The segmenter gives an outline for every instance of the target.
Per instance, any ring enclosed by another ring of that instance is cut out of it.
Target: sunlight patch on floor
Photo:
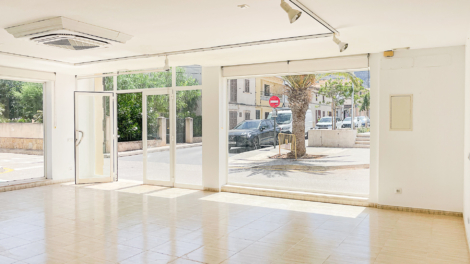
[[[118,190],[118,192],[130,193],[135,194],[142,194],[156,191],[160,191],[169,188],[167,187],[160,186],[146,185],[138,185],[140,186],[136,186],[128,188]]]
[[[147,196],[159,197],[164,198],[176,198],[190,194],[196,193],[199,192],[203,192],[200,190],[183,189],[175,188],[168,188],[170,189],[155,192],[153,193],[147,194]]]
[[[98,184],[86,187],[86,188],[102,190],[116,190],[124,188],[133,186],[142,185],[142,182],[140,181],[122,180],[118,180],[120,181],[107,183]]]
[[[266,208],[287,210],[299,212],[312,213],[343,217],[356,218],[363,213],[365,209],[364,207],[335,204],[321,203],[317,202],[293,200],[278,198],[259,196],[221,192],[223,193],[217,193],[200,198],[200,200],[230,203],[232,204],[247,205]]]

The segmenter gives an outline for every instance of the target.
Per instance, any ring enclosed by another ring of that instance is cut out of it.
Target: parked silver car
[[[332,122],[333,118],[331,117],[322,117],[317,123],[315,127],[315,129],[332,129]],[[342,127],[341,126],[341,122],[342,122],[338,117],[336,120],[336,128]]]
[[[366,121],[367,123],[367,127],[370,127],[370,119],[368,117],[364,116],[358,116],[358,118],[360,121],[362,127],[365,127],[366,125]]]
[[[341,128],[351,128],[351,117],[346,117],[342,123]],[[358,117],[355,117],[354,120],[354,126],[355,128],[360,127],[362,126],[360,121]]]

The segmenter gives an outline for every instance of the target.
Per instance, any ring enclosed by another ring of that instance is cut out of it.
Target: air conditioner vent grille
[[[41,44],[53,47],[65,49],[70,50],[86,50],[96,48],[105,47],[109,45],[107,42],[86,37],[77,35],[69,34],[51,34],[38,37],[30,39]]]

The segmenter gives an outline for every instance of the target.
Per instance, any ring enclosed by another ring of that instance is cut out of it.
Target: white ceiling
[[[181,0],[177,1],[161,0],[72,0],[6,0],[0,2],[0,51],[74,63],[136,55],[209,47],[220,45],[330,32],[304,13],[295,24],[289,24],[286,13],[279,6],[281,0]],[[397,0],[393,1],[377,0],[299,0],[341,33],[340,39],[349,43],[349,49],[341,54],[330,38],[300,41],[181,55],[170,57],[170,65],[231,65],[273,61],[302,59],[378,52],[389,49],[405,47],[418,48],[463,45],[470,25],[470,0]],[[105,49],[78,51],[63,50],[37,45],[30,41],[14,38],[5,31],[4,27],[56,16],[62,16],[133,35],[132,39],[125,44]],[[76,74],[103,72],[127,69],[139,69],[163,66],[163,58],[155,58],[106,63],[79,67],[4,55],[0,55],[0,65],[48,71],[65,72]],[[248,4],[250,9],[238,9],[238,4]]]

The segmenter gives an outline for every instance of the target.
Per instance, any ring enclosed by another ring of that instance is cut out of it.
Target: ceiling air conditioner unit
[[[28,39],[42,45],[70,50],[85,50],[97,48],[104,48],[113,45],[125,44],[132,36],[117,31],[104,28],[63,17],[56,17],[54,18],[46,19],[5,28],[5,30],[16,38]]]

